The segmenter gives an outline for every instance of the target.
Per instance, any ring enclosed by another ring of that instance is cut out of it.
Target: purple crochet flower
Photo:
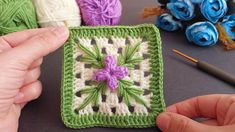
[[[113,56],[106,56],[104,61],[104,65],[105,65],[103,69],[96,71],[93,77],[93,79],[97,81],[98,82],[106,81],[104,82],[106,82],[108,87],[112,90],[115,90],[118,86],[118,80],[122,79],[126,76],[128,75],[128,68],[123,66],[117,66],[117,62]]]

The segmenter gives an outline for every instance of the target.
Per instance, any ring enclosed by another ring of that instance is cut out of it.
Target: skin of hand
[[[42,90],[42,85],[38,79],[40,75],[40,66],[42,63],[43,57],[61,47],[67,39],[69,35],[68,29],[64,27],[57,27],[53,28],[47,28],[27,30],[25,31],[13,33],[5,36],[0,36],[0,132],[16,132],[18,128],[18,121],[20,116],[21,110],[27,102],[37,99],[40,95]]]
[[[234,132],[235,130],[235,95],[231,95],[227,94],[228,95],[213,95],[201,96],[190,99],[173,105],[168,107],[165,112],[164,112],[157,117],[157,124],[160,129],[164,132]],[[206,120],[201,122],[197,122],[191,119],[197,118],[201,118],[205,118]]]

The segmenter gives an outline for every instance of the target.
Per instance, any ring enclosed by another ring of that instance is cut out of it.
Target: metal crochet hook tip
[[[177,54],[181,56],[194,63],[197,63],[198,61],[198,60],[183,53],[175,49],[172,50],[172,51]]]

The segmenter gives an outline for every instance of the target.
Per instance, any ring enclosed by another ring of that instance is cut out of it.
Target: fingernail
[[[176,106],[172,105],[172,106],[167,107],[166,112],[170,112],[177,113],[177,109]]]
[[[18,93],[15,97],[15,101],[16,103],[23,99],[24,98],[24,94],[20,92],[21,93]]]
[[[170,124],[170,116],[168,114],[164,113],[160,114],[157,118],[157,124],[159,128],[163,131],[167,131],[168,128]]]
[[[59,37],[63,38],[68,36],[69,32],[68,28],[63,26],[59,27],[56,27],[51,30],[59,36]]]

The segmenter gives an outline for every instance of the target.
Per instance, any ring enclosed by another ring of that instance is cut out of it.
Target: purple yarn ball
[[[120,0],[77,0],[78,3],[81,10],[83,20],[86,25],[93,26],[107,26],[116,25],[119,23],[121,16],[122,10],[122,6]]]

